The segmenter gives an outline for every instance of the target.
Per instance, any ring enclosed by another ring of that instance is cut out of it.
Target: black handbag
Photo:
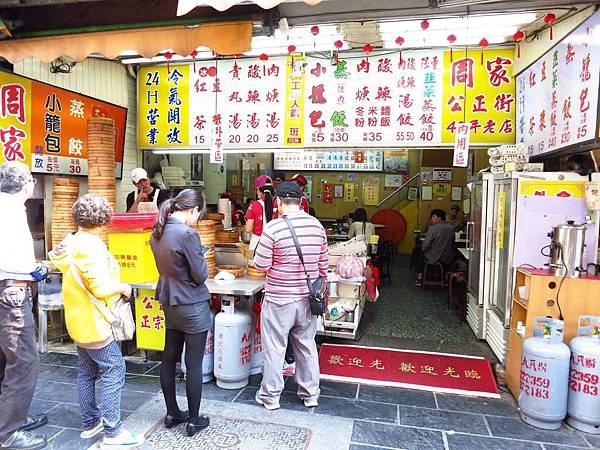
[[[324,277],[318,277],[312,282],[305,265],[300,245],[296,234],[288,217],[283,215],[283,217],[290,231],[299,258],[302,264],[306,277],[306,281],[309,292],[309,301],[311,313],[316,316],[322,316],[326,311],[326,305],[323,287],[324,281]]]

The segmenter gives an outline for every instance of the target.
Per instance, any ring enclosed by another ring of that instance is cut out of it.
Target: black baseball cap
[[[287,181],[283,181],[278,185],[277,193],[278,197],[283,198],[295,198],[300,199],[302,196],[302,192],[299,186],[296,182]]]
[[[276,181],[285,181],[285,173],[282,171],[274,171],[272,175],[272,179]]]

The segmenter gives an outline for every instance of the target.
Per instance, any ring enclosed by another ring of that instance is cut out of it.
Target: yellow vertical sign
[[[190,64],[185,65],[171,65],[170,70],[165,66],[157,66],[140,68],[138,75],[138,148],[180,147],[189,145],[189,108]]]
[[[286,89],[284,119],[284,140],[283,142],[285,147],[304,147],[305,143],[304,130],[304,102],[305,70],[306,62],[305,58],[299,55],[289,55],[286,60]]]
[[[161,305],[154,297],[154,290],[140,289],[135,302],[136,324],[136,335],[137,347],[140,349],[162,351],[164,348],[165,334],[166,329],[164,312]]]
[[[355,193],[355,185],[352,183],[344,183],[344,201],[348,202],[352,202],[354,201]]]
[[[497,200],[497,210],[496,233],[496,247],[500,249],[504,249],[504,236],[505,214],[505,208],[506,192],[502,191],[498,193]]]
[[[31,168],[32,155],[31,140],[31,125],[32,121],[31,112],[31,80],[0,71],[0,164],[9,161],[21,161]]]
[[[442,143],[453,144],[458,124],[464,121],[470,126],[470,143],[515,143],[516,90],[513,75],[514,49],[490,49],[488,50],[453,50],[451,62],[450,51],[444,52],[443,94],[442,107]]]

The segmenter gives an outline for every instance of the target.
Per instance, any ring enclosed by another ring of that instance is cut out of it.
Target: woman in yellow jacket
[[[111,326],[92,302],[91,295],[111,308],[120,297],[131,297],[131,286],[120,282],[120,272],[118,264],[98,235],[99,230],[110,221],[112,210],[105,198],[88,194],[79,198],[73,205],[72,216],[78,227],[77,233],[67,236],[60,246],[48,254],[53,263],[63,274],[62,292],[67,330],[76,345],[78,356],[78,386],[83,430],[80,438],[91,438],[104,431],[103,447],[127,448],[142,445],[144,441],[143,436],[137,436],[122,428],[120,413],[121,391],[125,381],[125,363],[118,344],[113,340]],[[95,383],[99,378],[102,388],[101,408],[98,408],[95,397]]]

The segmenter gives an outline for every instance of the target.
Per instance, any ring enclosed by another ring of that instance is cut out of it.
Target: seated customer
[[[364,242],[369,243],[372,235],[375,234],[375,229],[372,223],[368,222],[366,210],[363,208],[359,208],[355,210],[353,217],[353,221],[349,228],[348,235],[348,240],[356,236],[357,240],[366,241]]]
[[[427,231],[425,239],[422,244],[422,249],[417,262],[417,267],[418,273],[415,285],[422,286],[423,272],[426,264],[432,264],[441,263],[445,265],[449,265],[453,259],[454,229],[452,225],[446,221],[446,212],[440,209],[433,209],[430,214],[430,225]]]
[[[448,215],[448,221],[453,227],[455,231],[461,231],[464,225],[464,216],[460,212],[460,207],[456,204],[452,206]]]

